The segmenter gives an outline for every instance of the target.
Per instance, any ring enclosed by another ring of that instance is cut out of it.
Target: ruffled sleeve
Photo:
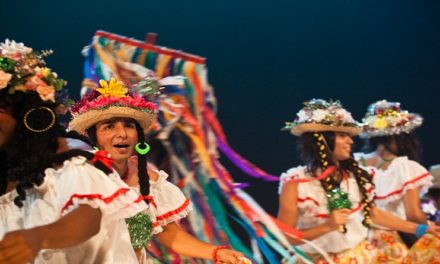
[[[406,193],[408,191],[415,188],[421,188],[421,193],[424,193],[432,184],[433,177],[431,175],[425,168],[415,161],[410,160],[406,157],[398,157],[392,161],[388,168],[384,171],[377,171],[377,174],[374,178],[374,182],[376,186],[376,201],[385,203],[401,199]]]
[[[132,190],[123,182],[119,178],[114,172],[108,175],[96,168],[83,157],[76,157],[64,162],[62,167],[57,170],[50,168],[45,171],[46,175],[45,181],[48,183],[36,188],[39,192],[48,193],[45,189],[49,188],[53,188],[55,192],[59,211],[62,215],[66,214],[81,205],[85,204],[95,208],[99,208],[103,214],[117,215],[118,218],[127,218],[147,209],[147,205],[142,202],[142,197]]]
[[[328,212],[327,207],[327,201],[325,193],[319,181],[307,174],[305,166],[299,166],[290,169],[280,175],[280,183],[279,192],[281,192],[283,185],[290,181],[295,181],[299,184],[298,187],[298,192],[297,205],[301,212],[303,217],[308,218],[314,218],[319,215],[323,215]]]
[[[162,227],[168,224],[179,220],[187,216],[192,209],[192,205],[189,199],[188,200],[178,187],[167,180],[168,174],[163,171],[157,171],[159,176],[156,182],[150,181],[150,194],[152,201],[149,203],[152,204],[149,211],[152,216],[153,220],[154,233],[158,233],[162,231]]]
[[[280,176],[279,192],[280,194],[282,189],[284,185],[284,184],[292,180],[297,180],[305,177],[304,173],[305,169],[305,166],[300,166],[292,168],[291,168],[285,172],[283,172]]]

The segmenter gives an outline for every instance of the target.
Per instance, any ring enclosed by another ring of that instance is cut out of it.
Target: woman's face
[[[135,145],[137,144],[138,138],[138,134],[136,128],[136,124],[134,120],[129,118],[112,118],[107,120],[101,121],[96,124],[96,130],[97,146],[99,149],[107,151],[111,156],[115,162],[126,162],[133,153]]]
[[[0,105],[0,149],[2,149],[9,143],[12,136],[14,132],[16,125],[16,120],[12,117],[11,112],[5,107],[1,107]]]
[[[346,160],[346,159],[350,158],[351,150],[351,146],[353,143],[353,141],[351,137],[348,133],[336,132],[335,133],[335,146],[333,152],[333,157],[338,161]]]

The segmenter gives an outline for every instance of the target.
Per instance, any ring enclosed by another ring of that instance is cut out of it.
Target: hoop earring
[[[27,111],[24,116],[23,121],[24,124],[27,129],[35,133],[41,133],[46,131],[50,129],[54,126],[56,120],[56,116],[55,112],[51,109],[47,107],[43,106],[37,108],[33,108]],[[39,109],[48,111],[50,114],[52,119],[50,123],[46,128],[40,129],[33,128],[29,125],[28,120],[29,115],[36,110],[41,110]]]
[[[135,151],[140,155],[146,155],[150,150],[150,146],[145,142],[141,143],[137,143],[135,146]],[[144,144],[145,146],[145,148],[141,148],[141,144]]]

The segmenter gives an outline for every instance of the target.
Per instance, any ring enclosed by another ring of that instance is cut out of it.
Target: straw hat
[[[381,100],[370,105],[366,114],[362,121],[362,130],[361,137],[368,138],[382,136],[396,135],[402,133],[408,133],[418,127],[423,123],[423,119],[420,115],[400,109],[400,102],[389,102],[386,100]]]
[[[105,120],[115,117],[122,117],[131,118],[137,121],[146,133],[153,123],[157,112],[157,106],[152,102],[148,102],[140,95],[130,91],[123,83],[112,78],[108,83],[102,80],[100,82],[101,87],[99,87],[84,96],[76,103],[71,107],[71,111],[73,118],[69,124],[69,130],[74,130],[83,135],[87,135],[87,130],[99,122]]]
[[[354,136],[360,134],[360,128],[357,122],[354,120],[349,112],[343,108],[339,101],[332,101],[328,102],[321,99],[312,99],[312,100],[304,102],[304,106],[297,114],[296,119],[292,122],[287,122],[283,130],[290,130],[296,137],[308,132],[332,131],[337,132],[344,132]]]

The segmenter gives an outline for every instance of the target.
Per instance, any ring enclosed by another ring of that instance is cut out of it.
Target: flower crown
[[[71,107],[70,111],[74,117],[92,110],[104,110],[114,106],[127,107],[145,112],[154,113],[157,111],[157,107],[154,103],[147,101],[140,95],[134,91],[130,92],[129,90],[122,82],[113,78],[108,82],[101,80],[99,82],[101,87],[95,89],[84,96]],[[147,90],[149,89],[144,87],[146,86],[150,87],[150,95],[159,92],[152,87],[150,83],[146,84],[144,83],[149,81],[145,81],[140,85],[136,86],[137,91],[142,89],[141,86]]]
[[[378,136],[383,136],[399,134],[403,132],[409,133],[411,131],[422,124],[423,119],[420,115],[401,110],[399,102],[389,102],[386,100],[382,100],[370,105],[366,114],[362,121],[363,121],[362,127],[363,129],[361,136],[366,138]]]
[[[4,43],[0,43],[0,90],[7,89],[10,94],[20,91],[27,92],[33,91],[37,92],[42,100],[62,104],[66,104],[68,99],[67,91],[62,89],[67,83],[64,79],[59,79],[56,73],[51,71],[47,66],[43,58],[53,53],[51,50],[44,50],[40,52],[34,52],[31,48],[24,46],[24,44],[6,39]]]
[[[297,125],[304,124],[319,124],[333,126],[358,127],[357,122],[353,119],[352,115],[348,111],[344,109],[339,101],[327,101],[320,99],[312,99],[309,101],[303,102],[304,106],[297,114],[297,116],[293,122],[287,122],[283,130],[289,130],[293,127]]]

